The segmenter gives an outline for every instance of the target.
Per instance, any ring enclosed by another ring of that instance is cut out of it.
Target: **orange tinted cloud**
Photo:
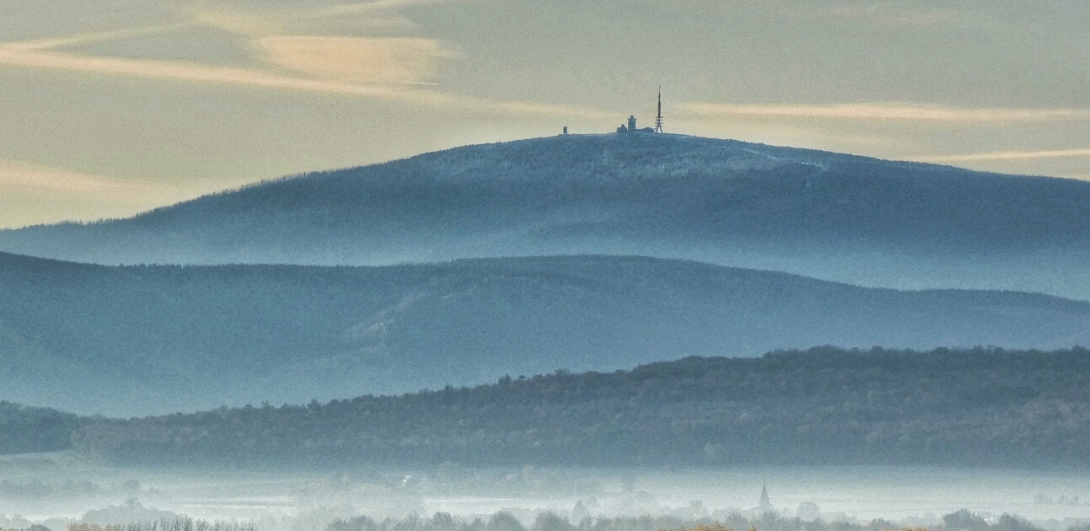
[[[34,164],[20,161],[0,160],[0,188],[12,187],[24,190],[33,189],[83,196],[99,196],[118,203],[131,202],[146,203],[150,200],[169,198],[178,192],[173,187],[145,182],[134,182]]]
[[[48,50],[26,49],[13,46],[0,46],[0,65],[29,68],[47,69],[197,83],[207,83],[377,99],[437,107],[454,112],[472,112],[488,114],[509,114],[582,117],[605,116],[600,111],[574,106],[488,100],[445,93],[437,90],[394,83],[380,83],[381,76],[398,76],[417,71],[412,67],[408,70],[378,66],[369,75],[378,75],[371,85],[340,80],[287,75],[278,72],[255,69],[213,66],[194,63],[155,61],[71,54]],[[328,59],[324,66],[308,68],[333,74],[368,72],[357,66],[337,66],[335,59]],[[306,54],[296,48],[292,57],[284,62],[302,67],[299,63]]]
[[[189,27],[193,24],[187,23],[166,24],[157,26],[144,27],[105,32],[92,33],[52,39],[37,40],[8,43],[4,47],[22,50],[39,50],[92,43],[97,42],[108,41],[137,36],[152,35],[169,32]]]
[[[27,50],[14,47],[0,47],[0,65],[118,75],[167,80],[185,81],[284,89],[323,93],[356,95],[392,99],[437,99],[436,95],[424,93],[408,93],[403,90],[393,90],[387,87],[359,85],[288,76],[262,70],[212,66],[193,63],[150,61],[98,56],[87,56],[38,50]]]
[[[272,36],[256,40],[255,45],[260,51],[266,62],[317,78],[354,83],[420,83],[432,80],[440,61],[457,57],[457,53],[434,40],[418,38],[369,38],[314,36]]]
[[[857,103],[818,105],[792,104],[725,104],[690,102],[678,105],[679,112],[687,117],[698,118],[731,117],[825,119],[927,121],[942,122],[1000,122],[1086,120],[1090,119],[1090,109],[1066,108],[1036,109],[986,108],[969,108],[891,103],[887,104]]]

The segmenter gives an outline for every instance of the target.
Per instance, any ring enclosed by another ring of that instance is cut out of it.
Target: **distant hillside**
[[[89,419],[47,408],[29,407],[0,400],[0,455],[62,450],[70,448],[72,433],[79,427],[87,423]]]
[[[364,397],[303,406],[251,407],[121,421],[99,420],[81,428],[74,438],[76,450],[114,465],[284,466],[349,466],[356,463],[435,465],[447,461],[469,465],[696,466],[748,464],[761,465],[878,464],[1087,468],[1090,458],[1090,351],[1014,352],[992,350],[909,352],[883,350],[851,351],[823,348],[800,352],[772,354],[756,359],[692,358],[609,373],[566,374],[500,380],[497,384],[463,389],[452,388],[397,397]]]
[[[494,381],[499,376],[550,372],[557,369],[604,370],[691,355],[755,356],[776,348],[804,348],[817,345],[910,347],[997,345],[1012,348],[1059,348],[1090,343],[1090,303],[1019,293],[951,291],[907,292],[861,288],[782,274],[659,259],[603,256],[469,260],[440,264],[367,268],[295,266],[94,266],[0,254],[0,398],[83,413],[146,414],[263,402],[298,402]]]
[[[460,148],[372,166],[306,175],[197,199],[127,219],[87,225],[69,224],[0,232],[0,251],[94,263],[280,263],[326,265],[381,265],[481,257],[581,254],[637,255],[687,259],[733,266],[784,271],[824,279],[877,287],[995,289],[1040,292],[1090,301],[1090,186],[1090,182],[987,174],[947,167],[888,161],[823,152],[675,135],[578,135]]]

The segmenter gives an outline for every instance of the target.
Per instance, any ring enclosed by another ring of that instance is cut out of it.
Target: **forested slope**
[[[772,353],[756,359],[694,358],[645,365],[627,372],[573,374],[561,372],[529,378],[503,378],[498,383],[470,388],[453,388],[394,397],[367,397],[297,406],[260,406],[120,421],[98,421],[81,428],[74,439],[78,450],[106,462],[125,465],[342,466],[352,463],[437,464],[442,461],[485,465],[680,466],[744,464],[888,464],[1086,468],[1090,453],[1090,351],[1079,349],[1049,352],[987,350],[913,352],[884,350],[856,351],[822,348],[799,352]]]
[[[1090,303],[1022,293],[954,291],[907,292],[862,288],[779,273],[729,268],[691,262],[632,257],[591,256],[469,260],[438,264],[378,267],[228,266],[96,266],[0,255],[0,398],[83,413],[142,415],[263,402],[301,402],[495,381],[499,376],[546,373],[563,367],[572,371],[607,370],[693,355],[755,356],[774,349],[817,346],[934,348],[994,345],[1010,348],[1062,348],[1090,342]]]
[[[0,400],[0,454],[13,454],[64,450],[70,447],[72,433],[79,427],[87,423],[90,419],[48,408],[32,407]]]

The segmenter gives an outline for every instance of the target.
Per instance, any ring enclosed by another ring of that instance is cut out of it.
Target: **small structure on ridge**
[[[623,124],[618,127],[616,133],[663,133],[663,126],[662,110],[661,87],[658,94],[658,110],[654,128],[651,127],[637,128],[637,118],[632,114],[628,119],[627,125]]]

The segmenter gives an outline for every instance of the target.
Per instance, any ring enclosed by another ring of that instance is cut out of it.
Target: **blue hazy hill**
[[[494,381],[501,376],[546,373],[562,368],[574,371],[607,370],[693,355],[757,356],[771,350],[830,344],[851,347],[931,348],[994,345],[1009,348],[1059,348],[1090,343],[1090,303],[1024,293],[945,290],[905,291],[856,287],[781,273],[724,267],[694,262],[637,257],[583,256],[460,260],[448,263],[370,267],[243,265],[209,266],[99,266],[0,254],[0,399],[76,412],[121,415],[161,413],[267,401],[292,403]]]
[[[783,271],[860,285],[900,288],[1008,289],[1090,299],[1090,182],[981,173],[956,168],[685,136],[640,134],[567,136],[458,148],[370,166],[309,174],[200,198],[129,218],[89,224],[65,224],[0,231],[0,250],[42,257],[105,264],[174,263],[180,264],[281,263],[319,265],[379,265],[484,257],[580,254],[641,255]]]

